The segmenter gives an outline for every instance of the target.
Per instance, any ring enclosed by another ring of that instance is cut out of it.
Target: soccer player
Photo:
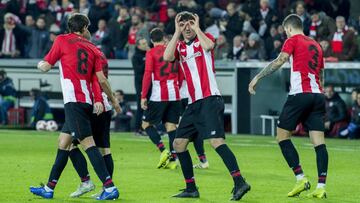
[[[59,66],[61,83],[64,101],[65,119],[65,123],[62,131],[71,132],[71,136],[63,133],[60,134],[57,154],[54,165],[53,165],[47,185],[39,187],[30,187],[30,191],[34,194],[46,198],[53,198],[54,189],[67,162],[69,154],[69,149],[73,139],[77,139],[80,143],[87,154],[96,173],[103,184],[104,190],[100,197],[96,198],[100,200],[115,199],[119,198],[119,193],[112,180],[106,168],[104,160],[95,145],[91,130],[90,119],[93,110],[92,93],[90,85],[94,73],[97,77],[102,88],[109,98],[116,111],[120,112],[121,108],[112,94],[111,88],[100,66],[95,66],[96,62],[99,58],[95,52],[98,49],[84,37],[90,34],[88,30],[89,20],[85,15],[79,14],[73,14],[69,19],[67,24],[70,32],[70,34],[59,35],[54,42],[53,46],[43,61],[39,62],[38,67],[41,71],[45,72],[49,71],[56,62],[60,60]],[[98,102],[94,104],[94,109],[99,113],[102,108],[102,104]]]
[[[180,193],[173,196],[179,198],[199,198],[199,192],[196,186],[195,182],[191,157],[187,148],[188,143],[198,136],[202,139],[209,139],[212,146],[222,159],[234,180],[234,184],[232,200],[240,200],[246,192],[250,191],[250,186],[245,181],[240,172],[236,158],[230,148],[225,144],[224,119],[224,103],[217,86],[215,76],[214,57],[213,50],[215,45],[215,41],[212,35],[203,33],[199,27],[199,17],[195,14],[188,12],[180,12],[175,19],[175,32],[172,38],[168,44],[164,53],[164,60],[169,61],[179,60],[181,68],[184,73],[188,88],[189,104],[184,113],[178,127],[176,137],[173,144],[180,162],[186,184],[186,188]],[[179,41],[180,37],[184,40]]]
[[[284,19],[283,26],[286,32],[288,38],[284,44],[281,52],[278,57],[253,78],[249,85],[249,92],[255,95],[255,87],[259,81],[266,76],[271,74],[280,68],[286,62],[290,59],[291,71],[291,85],[290,92],[279,119],[277,130],[277,139],[283,155],[288,164],[292,169],[296,177],[297,182],[294,188],[288,193],[288,197],[298,196],[302,192],[310,189],[310,184],[303,171],[299,161],[299,155],[290,139],[291,133],[299,123],[303,123],[309,131],[311,141],[314,146],[316,154],[318,174],[318,180],[317,189],[307,196],[318,198],[326,198],[325,185],[328,166],[328,154],[325,143],[324,134],[325,99],[322,88],[322,75],[324,67],[323,54],[321,47],[316,41],[304,35],[303,30],[303,25],[300,17],[292,13]]]
[[[91,117],[91,124],[94,141],[96,146],[99,150],[105,162],[106,168],[111,178],[113,177],[114,165],[111,153],[110,146],[110,126],[112,114],[112,107],[109,102],[108,98],[101,88],[96,75],[94,75],[93,78],[92,84],[91,84],[94,96],[94,100],[102,102],[104,108],[104,112],[99,114],[93,113]],[[78,142],[75,142],[71,148],[69,156],[75,169],[80,177],[81,183],[75,192],[71,193],[69,197],[79,197],[86,193],[91,191],[95,189],[95,185],[93,183],[90,179],[89,171],[88,171],[86,159],[77,146]],[[106,78],[108,77],[108,64],[106,58],[103,53],[99,50],[100,59],[96,65],[101,66]],[[96,198],[101,195],[102,191],[92,196]],[[65,133],[70,134],[70,132],[62,132]]]
[[[142,85],[141,106],[144,111],[143,118],[142,127],[146,132],[153,143],[157,146],[161,153],[159,162],[156,168],[164,168],[175,169],[177,168],[176,159],[176,155],[172,144],[175,138],[176,132],[176,125],[178,124],[180,113],[180,100],[178,74],[177,67],[175,63],[164,61],[163,56],[166,46],[165,47],[164,33],[158,28],[154,28],[150,33],[151,42],[155,46],[146,53],[145,71]],[[161,140],[161,137],[154,126],[162,121],[164,123],[169,139],[170,153],[165,147]],[[147,99],[149,94],[150,85],[152,85],[151,94],[148,103]]]

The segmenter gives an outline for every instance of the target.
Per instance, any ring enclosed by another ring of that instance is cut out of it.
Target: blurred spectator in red
[[[168,22],[169,18],[167,14],[168,3],[167,0],[154,0],[151,5],[150,8],[151,11],[155,13],[156,13],[156,18],[151,20],[155,20],[155,21],[164,23]]]
[[[254,60],[260,60],[262,61],[266,59],[266,52],[262,41],[261,40],[260,36],[256,33],[251,33],[248,38],[248,43],[246,44],[244,49],[242,53],[241,54],[240,59],[241,61]]]
[[[109,11],[109,4],[105,1],[107,0],[95,0],[95,5],[92,5],[90,8],[88,16],[91,23],[88,28],[90,32],[90,33],[94,33],[97,29],[98,21],[101,19],[105,19],[107,22],[111,17],[111,15]]]
[[[62,2],[61,6],[63,15],[62,18],[63,18],[68,15],[72,13],[74,9],[74,4],[69,0],[62,0]]]
[[[340,129],[342,129],[347,126],[347,112],[346,105],[342,98],[341,98],[337,92],[335,92],[333,87],[328,85],[325,89],[326,103],[325,125],[325,135],[331,137],[335,137],[339,135],[339,134]]]
[[[216,41],[216,45],[214,49],[214,56],[215,60],[219,60],[224,59],[227,57],[227,53],[229,49],[228,47],[228,43],[226,41],[226,37],[222,34],[221,33]]]
[[[309,31],[311,24],[311,20],[310,16],[307,12],[306,10],[304,1],[297,1],[295,7],[295,14],[297,14],[301,19],[303,23],[304,30],[304,34],[307,35],[309,35]]]
[[[231,45],[232,47],[233,38],[237,35],[241,34],[243,27],[243,25],[244,19],[242,19],[237,11],[237,8],[235,3],[229,3],[227,6],[227,14],[228,18],[221,21],[221,23],[225,28],[225,33],[226,39]]]
[[[174,34],[175,30],[175,18],[177,14],[177,13],[174,7],[168,7],[167,11],[168,21],[165,25],[165,29],[164,30],[166,34],[172,34],[170,35]]]
[[[351,111],[351,121],[348,126],[344,129],[340,131],[340,137],[349,137],[347,138],[352,139],[359,138],[360,136],[360,94],[356,92],[355,91],[356,98],[355,102],[353,104]]]
[[[334,62],[338,60],[333,56],[333,55],[330,44],[329,40],[325,39],[320,39],[319,45],[320,44],[321,46],[323,51],[323,55],[326,62]]]
[[[311,18],[312,22],[309,29],[309,36],[317,41],[321,40],[319,39],[324,39],[329,37],[332,33],[336,32],[336,26],[333,19],[326,15],[324,12],[312,11],[311,14]]]
[[[269,30],[272,24],[276,22],[277,22],[278,18],[274,10],[272,10],[269,6],[269,0],[260,0],[260,7],[254,14],[254,16],[252,24],[257,31],[258,33],[261,37],[265,37],[269,36]]]
[[[245,45],[242,41],[240,35],[238,35],[234,37],[233,41],[233,45],[231,49],[229,49],[229,51],[227,55],[227,58],[231,60],[240,60],[240,57],[243,51],[244,51]]]
[[[46,51],[46,47],[49,41],[49,32],[46,28],[46,22],[44,17],[39,17],[36,22],[36,26],[28,31],[31,36],[30,39],[30,48],[29,57],[32,58],[42,58],[45,56],[47,49]]]
[[[331,34],[330,39],[332,40],[331,43],[332,52],[334,57],[339,61],[347,61],[352,60],[356,57],[358,47],[357,46],[355,33],[351,30],[348,29],[348,27],[345,22],[345,18],[343,16],[339,16],[337,17],[336,18],[336,23],[337,31]]]
[[[100,19],[98,23],[98,29],[91,37],[91,42],[93,42],[105,55],[108,59],[110,57],[111,51],[109,41],[110,43],[109,32],[107,28],[106,20],[102,19]]]
[[[58,26],[60,26],[61,22],[62,21],[63,13],[62,9],[58,3],[58,1],[56,0],[51,0],[49,4],[48,9],[55,19],[55,21]]]
[[[14,58],[22,56],[24,49],[24,45],[26,41],[25,37],[27,32],[26,31],[21,24],[20,19],[16,16],[11,13],[7,13],[4,17],[4,23],[3,27],[0,28],[0,43],[1,47],[0,54],[0,58]]]
[[[126,47],[128,40],[128,35],[131,24],[131,19],[128,10],[128,8],[124,6],[121,7],[120,7],[118,16],[112,18],[109,23],[109,31],[111,39],[111,45],[113,46],[116,60],[117,59],[127,59],[128,57],[128,51]]]
[[[129,46],[128,58],[130,58],[133,56],[137,39],[144,38],[148,41],[149,41],[149,32],[146,25],[144,23],[144,19],[140,16],[136,14],[131,16],[131,26],[128,35],[128,48]]]

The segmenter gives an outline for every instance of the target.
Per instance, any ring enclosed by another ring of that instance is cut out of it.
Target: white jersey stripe
[[[316,81],[315,75],[310,73],[308,73],[308,77],[310,78],[310,85],[313,93],[321,93],[320,90],[320,88]]]
[[[167,81],[168,95],[169,101],[177,101],[175,88],[174,84],[174,80],[169,80]]]
[[[77,102],[76,100],[74,86],[71,81],[70,79],[65,79],[63,75],[63,73],[61,61],[59,62],[60,80],[63,94],[63,98],[64,104],[71,102]]]
[[[80,80],[81,87],[83,94],[84,92],[85,98],[86,103],[91,104],[92,104],[92,100],[91,100],[89,91],[88,89],[86,80]]]
[[[161,90],[160,81],[154,80],[152,82],[152,91],[150,99],[152,101],[161,101]]]
[[[195,43],[192,43],[192,45],[186,47],[187,56],[188,56],[194,56],[189,58],[188,58],[186,62],[189,68],[189,69],[191,76],[192,81],[195,89],[195,100],[202,99],[203,97],[203,95],[201,87],[199,72],[198,73],[197,65],[195,60],[194,51],[193,44]]]
[[[105,112],[112,110],[112,105],[110,104],[107,96],[106,93],[102,92],[103,102],[105,110]]]
[[[207,70],[208,77],[209,79],[211,95],[220,95],[220,91],[218,90],[217,83],[215,77],[215,73],[213,71],[213,64],[211,56],[211,52],[207,52],[204,50],[203,49],[204,59],[205,57],[205,62]]]

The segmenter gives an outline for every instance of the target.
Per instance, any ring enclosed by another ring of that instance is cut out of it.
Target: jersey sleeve
[[[294,39],[290,38],[285,41],[281,51],[282,52],[288,53],[291,56],[292,55],[294,51],[295,45]]]
[[[96,57],[95,58],[95,72],[105,71],[104,70],[103,66],[107,66],[107,61],[105,57],[101,51],[97,50],[95,52]]]
[[[94,98],[94,101],[97,102],[103,102],[102,91],[96,75],[97,74],[93,74],[92,77],[92,82],[91,86]]]
[[[149,89],[150,89],[151,81],[151,77],[154,67],[153,56],[152,58],[151,52],[147,52],[146,54],[145,69],[145,70],[142,83],[142,87],[141,98],[143,99],[147,98]]]
[[[215,38],[209,33],[205,33],[205,34],[209,39],[215,43]]]
[[[61,39],[62,38],[58,37],[54,40],[54,42],[50,50],[46,56],[45,56],[44,60],[53,66],[60,58],[61,56]]]

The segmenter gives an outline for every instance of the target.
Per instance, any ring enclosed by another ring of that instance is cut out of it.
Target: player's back
[[[164,101],[168,100],[169,101],[179,100],[179,94],[178,71],[178,67],[175,62],[169,62],[163,60],[163,56],[166,46],[164,45],[157,45],[148,51],[146,60],[151,60],[153,69],[152,74],[152,91],[150,100],[155,101],[159,100]]]
[[[314,40],[304,35],[300,34],[299,35],[295,35],[285,41],[282,52],[287,52],[290,56],[291,74],[291,78],[290,80],[291,86],[289,94],[291,95],[301,93],[321,93],[322,89],[319,78],[321,70],[324,68],[323,56],[323,52],[319,44]]]
[[[68,34],[60,35],[56,38],[52,48],[45,58],[51,65],[55,65],[56,61],[60,60],[59,67],[62,87],[64,99],[64,103],[73,102],[79,102],[92,104],[92,94],[91,90],[90,85],[94,72],[96,55],[94,51],[96,48],[93,44],[84,38],[76,34]]]

